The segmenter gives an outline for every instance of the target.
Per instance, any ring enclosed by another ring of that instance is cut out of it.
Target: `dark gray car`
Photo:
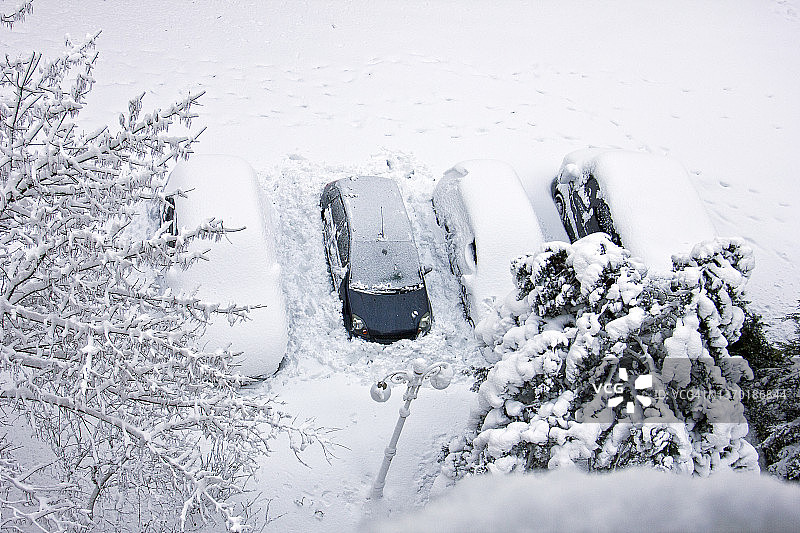
[[[390,179],[371,176],[348,177],[331,183],[324,188],[320,202],[326,254],[334,288],[342,301],[345,326],[351,336],[383,343],[390,343],[403,338],[414,338],[429,331],[433,320],[424,278],[406,209],[396,183]]]

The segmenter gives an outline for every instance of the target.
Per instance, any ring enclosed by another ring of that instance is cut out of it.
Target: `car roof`
[[[394,180],[375,176],[357,176],[337,180],[336,185],[341,193],[350,224],[351,241],[402,241],[413,242],[413,233],[399,188]]]

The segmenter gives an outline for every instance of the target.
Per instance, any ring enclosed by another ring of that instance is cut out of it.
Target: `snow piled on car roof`
[[[476,268],[474,273],[463,272],[462,281],[472,295],[471,314],[475,323],[481,318],[484,307],[482,302],[488,298],[503,298],[515,288],[510,271],[511,261],[519,256],[536,253],[544,241],[539,223],[516,173],[508,163],[495,160],[472,160],[459,163],[446,172],[435,193],[435,204],[445,211],[463,210],[458,216],[469,224],[475,242]],[[463,203],[457,200],[459,195]]]
[[[571,153],[564,160],[565,169],[571,163],[592,173],[598,181],[601,196],[609,206],[614,224],[624,246],[654,271],[670,271],[672,266],[672,254],[688,254],[696,244],[716,237],[716,231],[689,179],[687,172],[679,162],[669,157],[634,151],[586,149]]]

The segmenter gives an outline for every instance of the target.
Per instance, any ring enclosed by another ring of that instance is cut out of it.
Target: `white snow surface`
[[[426,503],[434,487],[439,447],[465,428],[472,396],[465,372],[482,359],[458,305],[459,289],[448,268],[443,237],[429,205],[435,181],[456,162],[475,158],[502,159],[516,168],[548,241],[567,239],[549,195],[549,185],[566,153],[589,146],[668,154],[682,163],[720,235],[741,235],[755,250],[757,263],[747,294],[773,320],[794,308],[800,291],[800,211],[795,149],[800,142],[800,7],[797,0],[743,0],[739,2],[638,2],[626,0],[592,3],[574,0],[556,2],[356,1],[343,3],[198,0],[144,1],[37,0],[27,22],[0,31],[0,49],[9,54],[60,51],[65,33],[77,36],[102,30],[94,88],[82,117],[88,130],[103,124],[114,125],[129,99],[146,90],[144,108],[165,107],[181,95],[205,91],[195,126],[208,126],[194,149],[200,154],[226,153],[241,156],[253,164],[276,213],[277,251],[288,308],[288,367],[249,394],[278,394],[299,418],[314,417],[319,424],[338,428],[336,456],[329,465],[316,449],[304,455],[307,469],[279,442],[250,487],[271,500],[265,531],[354,531],[362,519],[413,510]],[[332,294],[323,252],[318,202],[324,183],[353,174],[387,175],[399,180],[423,263],[435,268],[426,278],[436,321],[428,337],[387,346],[347,340],[338,299]],[[456,369],[455,383],[442,392],[424,388],[411,408],[380,506],[364,504],[397,417],[401,390],[384,405],[371,402],[368,385],[391,370],[406,368],[415,357],[449,361]],[[536,497],[555,506],[535,518],[533,524],[559,516],[587,530],[620,519],[621,506],[645,490],[648,478],[633,471],[623,484],[561,507],[559,501],[594,485],[576,477],[537,488]],[[757,478],[711,478],[666,494],[686,495],[686,512],[702,514],[715,506],[704,494],[724,491],[731,498],[747,483],[771,483]],[[774,491],[738,507],[754,515],[781,514],[768,502],[787,497],[797,500],[796,489],[774,486]],[[637,517],[663,512],[632,502]]]
[[[655,471],[630,469],[609,474],[588,475],[575,471],[563,470],[534,475],[484,476],[467,479],[447,494],[433,501],[421,512],[410,513],[399,519],[371,523],[362,530],[377,533],[408,533],[436,531],[440,533],[469,531],[524,532],[568,531],[581,532],[701,531],[706,532],[749,531],[794,532],[800,519],[800,487],[755,474],[727,472],[720,474],[713,484],[703,479]]]
[[[471,160],[459,163],[445,173],[434,191],[433,199],[440,221],[448,224],[454,233],[454,254],[461,270],[461,279],[468,293],[471,319],[477,324],[486,313],[485,301],[495,299],[501,300],[515,289],[510,267],[513,259],[537,251],[544,241],[539,223],[516,173],[508,163],[494,160]]]

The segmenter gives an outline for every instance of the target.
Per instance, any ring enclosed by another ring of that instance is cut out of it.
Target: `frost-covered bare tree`
[[[83,133],[75,122],[93,83],[92,72],[96,59],[96,36],[80,44],[67,43],[66,52],[50,61],[37,52],[19,59],[1,58],[0,97],[0,412],[4,435],[0,435],[0,528],[44,531],[152,529],[161,530],[222,518],[229,530],[239,531],[244,526],[230,497],[238,493],[273,436],[287,432],[294,452],[326,440],[314,426],[290,419],[271,398],[260,399],[239,394],[240,378],[233,373],[229,352],[205,353],[195,348],[195,337],[211,314],[224,313],[234,320],[246,319],[247,308],[219,305],[174,295],[159,285],[159,274],[174,264],[186,267],[204,255],[188,251],[188,244],[198,239],[218,239],[226,231],[219,220],[171,236],[166,227],[143,232],[145,206],[165,206],[162,187],[170,161],[187,157],[197,136],[191,132],[192,109],[200,95],[191,95],[167,109],[142,115],[142,94],[119,119],[119,127]],[[28,426],[35,438],[51,447],[55,460],[22,466],[13,430]]]

